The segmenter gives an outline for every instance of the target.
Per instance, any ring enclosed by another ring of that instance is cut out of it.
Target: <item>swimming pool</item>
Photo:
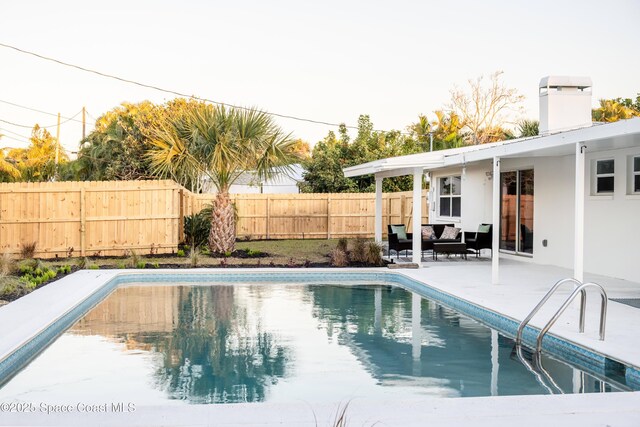
[[[498,326],[495,331],[411,289],[417,285],[407,282],[394,286],[382,275],[365,285],[361,280],[377,276],[351,276],[361,284],[297,284],[295,273],[279,283],[255,284],[245,276],[230,284],[172,286],[166,283],[127,284],[120,287],[79,320],[33,361],[0,389],[0,400],[93,401],[132,401],[142,404],[221,403],[348,400],[359,397],[388,399],[427,396],[450,397],[615,391],[632,389],[622,377],[607,378],[585,361],[584,355],[564,358],[576,363],[544,356],[542,364],[554,383],[536,376],[513,352],[513,342],[499,331],[507,319],[488,319]],[[337,282],[350,282],[344,274]],[[449,301],[449,306],[468,304]],[[140,280],[140,276],[122,281]],[[475,307],[468,307],[471,316]]]

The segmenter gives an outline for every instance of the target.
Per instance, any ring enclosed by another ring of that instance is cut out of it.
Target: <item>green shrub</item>
[[[262,252],[258,250],[253,250],[249,248],[248,247],[245,251],[248,257],[258,257],[262,255]]]
[[[179,249],[176,254],[179,257],[185,257],[185,253],[184,250],[180,249]]]
[[[146,268],[146,262],[142,261],[138,261],[135,267],[139,269],[143,269]]]
[[[125,262],[121,261],[123,262],[119,262],[116,264],[116,268],[121,269],[125,269],[127,268]]]
[[[211,226],[211,215],[210,210],[203,209],[200,213],[184,217],[184,224],[185,242],[192,246],[199,247],[207,244]]]
[[[158,269],[159,267],[159,263],[157,262],[153,262],[155,263],[151,264],[153,268]]]
[[[96,264],[92,264],[90,265],[89,265],[88,269],[93,270],[98,270],[100,267]]]

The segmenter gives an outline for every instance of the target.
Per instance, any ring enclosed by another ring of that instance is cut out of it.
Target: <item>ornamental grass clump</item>
[[[348,249],[348,240],[345,238],[339,238],[337,244],[337,248],[346,253]]]
[[[32,259],[34,256],[36,251],[37,243],[35,242],[31,242],[29,243],[25,243],[21,244],[20,249],[20,255],[22,259]]]
[[[353,246],[350,252],[350,259],[352,262],[363,263],[367,262],[367,241],[363,238],[356,238],[353,242]]]
[[[8,276],[16,272],[18,268],[16,260],[8,253],[3,253],[0,259],[0,276]]]
[[[345,251],[339,248],[336,248],[331,251],[330,255],[331,265],[335,267],[344,267],[348,266],[349,262],[347,254]]]
[[[189,261],[192,268],[196,268],[198,266],[200,259],[200,251],[197,247],[193,247],[190,252],[189,255]]]
[[[382,266],[384,263],[382,256],[382,252],[383,248],[381,244],[376,242],[370,241],[372,242],[367,242],[366,249],[366,263],[376,266]]]

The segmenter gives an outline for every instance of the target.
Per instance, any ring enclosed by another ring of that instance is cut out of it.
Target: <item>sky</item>
[[[259,108],[270,112],[332,123],[356,124],[359,114],[369,114],[377,130],[405,129],[422,113],[434,120],[433,111],[445,107],[455,86],[464,88],[468,79],[502,70],[504,83],[525,95],[523,118],[538,118],[538,83],[544,75],[587,75],[593,79],[593,106],[600,98],[635,97],[640,90],[640,60],[636,39],[640,0],[576,1],[459,0],[455,2],[433,1],[355,1],[245,0],[241,2],[137,0],[100,2],[72,1],[2,1],[0,6],[0,42],[56,59],[136,81],[229,104]],[[46,126],[55,135],[56,112],[69,119],[86,106],[88,132],[98,116],[124,102],[165,102],[175,96],[75,70],[0,46],[0,119],[28,126],[22,128],[0,121],[0,147],[24,147],[34,123]],[[314,145],[335,127],[276,117],[276,122],[286,131]],[[79,115],[61,125],[61,143],[70,151],[77,151],[82,129]],[[5,103],[12,103],[54,114],[46,115]]]

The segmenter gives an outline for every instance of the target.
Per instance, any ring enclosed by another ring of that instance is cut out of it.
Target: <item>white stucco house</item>
[[[377,195],[375,237],[380,242],[382,238],[382,180],[389,176],[414,175],[413,233],[420,236],[420,192],[423,174],[427,174],[431,184],[429,194],[430,223],[456,223],[464,231],[475,231],[482,222],[494,224],[493,249],[492,270],[492,282],[499,283],[500,259],[513,258],[543,265],[554,265],[573,269],[574,277],[582,282],[585,271],[640,283],[639,249],[640,239],[640,118],[604,124],[591,122],[591,79],[584,77],[548,76],[540,81],[540,136],[385,159],[346,168],[345,175],[350,177],[371,174],[375,174]],[[419,239],[414,239],[413,261],[419,264],[421,255]]]
[[[255,173],[249,171],[242,173],[230,188],[229,192],[233,194],[278,194],[299,193],[299,189],[298,184],[303,181],[303,176],[304,168],[299,164],[292,164],[288,171],[275,171],[270,178],[261,180],[256,177]],[[205,183],[205,192],[214,193],[216,188]]]

